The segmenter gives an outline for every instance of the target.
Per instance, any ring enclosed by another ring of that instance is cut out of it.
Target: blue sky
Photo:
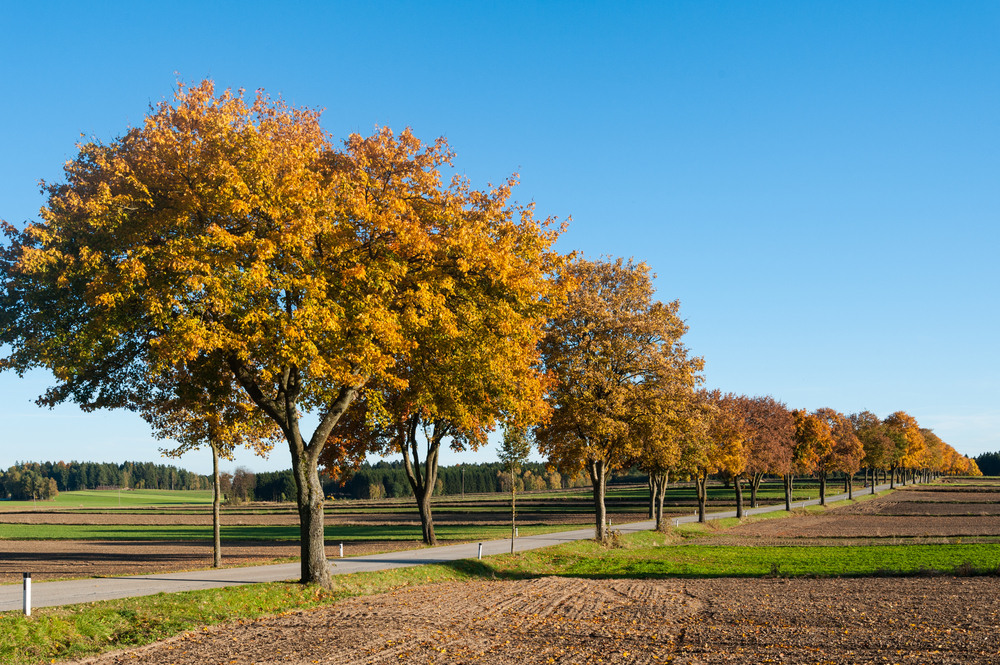
[[[997,349],[1000,220],[1000,5],[994,2],[422,2],[179,2],[167,3],[14,3],[0,15],[0,217],[18,225],[37,217],[40,178],[57,182],[81,135],[108,141],[140,122],[151,104],[171,96],[176,80],[214,79],[219,87],[262,88],[296,106],[324,108],[323,125],[336,136],[409,126],[426,141],[445,135],[457,154],[456,167],[480,187],[520,172],[519,201],[534,201],[541,216],[573,217],[560,248],[643,259],[656,271],[659,299],[680,299],[691,351],[706,358],[706,385],[743,394],[771,394],[795,408],[909,412],[963,454],[1000,450],[1000,353]],[[143,421],[126,413],[84,414],[72,405],[44,411],[31,403],[50,380],[41,371],[23,379],[0,374],[0,469],[24,459],[161,460]],[[236,462],[258,470],[288,468],[288,451],[276,449],[267,461],[241,455]],[[211,468],[207,453],[191,453],[177,463],[198,472]],[[492,449],[475,456],[442,455],[442,463],[495,458]]]

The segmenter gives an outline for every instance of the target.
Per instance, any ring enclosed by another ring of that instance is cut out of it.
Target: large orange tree
[[[679,302],[662,303],[654,300],[650,271],[647,264],[621,260],[591,261],[579,258],[563,269],[559,281],[575,286],[564,309],[551,319],[542,346],[544,365],[556,383],[547,394],[552,408],[551,419],[535,432],[539,449],[556,465],[572,473],[586,469],[592,480],[597,540],[606,538],[605,490],[609,472],[633,462],[642,452],[642,430],[648,423],[650,398],[654,387],[671,385],[692,391],[703,363],[700,358],[690,358],[680,340],[687,328],[678,315]]]
[[[217,359],[254,405],[279,428],[290,449],[301,527],[302,581],[330,585],[324,546],[323,498],[317,463],[337,424],[366,385],[405,387],[408,379],[397,370],[413,355],[421,331],[447,318],[449,305],[468,279],[486,280],[491,287],[477,292],[498,301],[532,287],[535,257],[547,252],[557,233],[506,201],[510,184],[480,192],[458,177],[444,182],[439,169],[453,158],[444,139],[425,146],[408,131],[395,135],[386,128],[369,137],[351,136],[340,146],[320,127],[318,111],[292,108],[259,92],[251,98],[241,92],[216,92],[211,81],[191,87],[179,86],[173,100],[155,106],[141,124],[109,143],[87,142],[65,167],[65,182],[45,186],[49,198],[39,220],[21,231],[6,225],[9,241],[2,251],[2,342],[9,345],[2,367],[19,372],[38,366],[50,368],[57,382],[40,400],[49,404],[71,400],[88,409],[135,406],[136,395],[151,377],[210,356]],[[314,415],[312,433],[301,429],[305,412]],[[522,252],[511,258],[513,236]],[[338,439],[337,448],[346,455],[350,448]]]

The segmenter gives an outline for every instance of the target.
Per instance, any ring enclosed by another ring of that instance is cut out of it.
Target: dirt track
[[[999,662],[1000,582],[997,578],[939,578],[812,580],[681,580],[647,581],[544,578],[524,581],[430,585],[341,602],[329,608],[191,633],[141,649],[118,652],[80,662],[96,665],[131,663],[154,665],[220,663],[235,665],[286,663],[374,664],[381,663],[481,663],[487,665],[527,663],[913,663],[982,664]]]

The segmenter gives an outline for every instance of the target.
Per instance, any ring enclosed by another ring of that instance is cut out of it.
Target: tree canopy
[[[51,369],[57,382],[41,399],[46,405],[71,400],[86,408],[137,407],[151,379],[216,358],[254,405],[280,429],[290,448],[302,523],[303,581],[330,583],[323,547],[322,492],[317,473],[318,459],[335,426],[362,389],[370,385],[405,389],[408,378],[399,368],[409,366],[424,330],[455,328],[454,302],[470,295],[489,299],[477,310],[501,310],[513,301],[528,309],[547,295],[534,291],[552,269],[556,255],[549,249],[560,231],[534,219],[532,209],[509,202],[514,178],[482,192],[458,176],[445,183],[440,171],[453,157],[443,138],[425,146],[408,130],[397,135],[385,128],[368,137],[352,135],[338,147],[319,124],[319,111],[292,108],[259,92],[250,100],[242,91],[217,93],[211,81],[191,87],[179,86],[173,100],[156,105],[142,123],[111,143],[87,142],[65,167],[65,182],[45,186],[48,199],[40,220],[21,231],[5,224],[9,244],[3,249],[2,342],[11,345],[2,367],[20,372],[39,365]],[[314,412],[319,422],[310,436],[300,430],[301,413]],[[520,339],[521,318],[511,319],[511,338]]]

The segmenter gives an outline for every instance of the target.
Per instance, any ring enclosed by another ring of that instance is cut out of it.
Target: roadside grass
[[[652,579],[675,578],[753,577],[870,577],[942,574],[1000,574],[995,544],[923,544],[852,546],[717,546],[709,544],[691,543],[675,546],[668,544],[665,535],[652,532],[641,532],[621,538],[625,547],[598,552],[599,545],[590,541],[582,541],[544,550],[526,552],[516,557],[492,557],[487,562],[496,577],[551,575],[576,577]]]

